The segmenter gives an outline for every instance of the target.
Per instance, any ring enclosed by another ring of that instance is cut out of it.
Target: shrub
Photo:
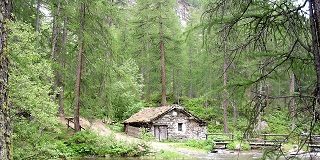
[[[191,139],[193,140],[187,140],[185,144],[187,146],[196,148],[201,149],[208,150],[208,151],[212,149],[213,145],[213,144],[211,140],[197,140]]]
[[[145,155],[150,152],[150,151],[149,147],[145,144],[141,143],[142,144],[136,143],[134,143],[128,144],[122,141],[114,143],[110,144],[112,145],[107,146],[106,150],[106,154],[108,154],[112,156],[130,157],[134,157],[141,156]]]
[[[76,134],[71,138],[67,141],[67,147],[72,148],[72,152],[74,152],[76,156],[77,155],[82,156],[86,156],[90,155],[103,157],[103,156],[108,155],[112,156],[131,157],[142,156],[150,152],[148,145],[141,143],[128,143],[124,141],[119,141],[115,140],[114,136],[104,137],[100,137],[93,133],[86,131],[81,131]]]
[[[82,131],[77,133],[66,142],[69,147],[72,148],[73,151],[79,155],[83,156],[86,155],[97,155],[96,148],[99,141],[97,135],[92,133],[88,131]]]
[[[227,147],[228,149],[233,150],[250,150],[250,146],[249,143],[242,141],[234,141],[230,143],[227,145]]]
[[[116,123],[108,126],[112,131],[119,132],[123,132],[124,131],[124,127],[123,124],[119,123]]]
[[[143,128],[140,134],[140,137],[142,140],[149,141],[156,139],[155,138],[148,130],[144,128],[144,130]]]

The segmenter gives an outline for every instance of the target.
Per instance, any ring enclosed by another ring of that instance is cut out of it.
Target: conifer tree
[[[12,2],[9,0],[5,0],[7,1],[0,1],[0,80],[0,93],[1,91],[0,98],[0,159],[4,160],[8,160],[12,159],[11,140],[11,129],[10,112],[10,108],[8,100],[8,90],[9,64],[7,49],[8,28],[7,26],[11,19]]]
[[[154,76],[156,77],[160,77],[161,87],[161,106],[167,105],[167,82],[168,72],[167,68],[168,62],[168,58],[174,51],[174,46],[178,36],[179,35],[175,35],[180,32],[177,26],[178,19],[174,11],[175,5],[175,1],[171,0],[138,0],[136,8],[136,17],[135,22],[136,24],[135,29],[138,33],[136,35],[141,46],[141,48],[146,48],[146,50],[142,49],[140,50],[142,55],[149,57],[146,61],[151,61],[150,67],[154,70],[157,70],[155,64],[158,64],[160,69],[160,76]],[[150,83],[146,85],[152,85],[151,79],[153,81],[153,74],[147,78]],[[153,61],[154,57],[160,57],[157,61]],[[148,75],[151,73],[145,73]],[[156,62],[153,64],[151,63]]]

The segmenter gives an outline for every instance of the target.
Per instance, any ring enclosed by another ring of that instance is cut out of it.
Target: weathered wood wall
[[[138,127],[134,127],[129,125],[126,125],[125,131],[127,135],[129,135],[135,137],[139,137],[141,133],[142,129]]]

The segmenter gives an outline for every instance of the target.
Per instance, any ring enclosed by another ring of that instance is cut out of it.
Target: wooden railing
[[[301,134],[299,138],[299,142],[301,141],[302,143],[306,143],[310,149],[311,151],[315,151],[317,148],[319,152],[320,144],[320,135],[315,135],[305,134]]]
[[[208,133],[210,134],[206,134],[206,139],[208,139],[208,136],[228,136],[232,141],[234,138],[234,134],[230,133]]]
[[[70,125],[70,123],[71,121],[74,125],[74,117],[68,117],[64,118],[67,120],[67,124],[66,124],[68,129],[69,128],[70,128],[74,130],[74,127]],[[85,130],[85,128],[83,128],[80,124],[80,130]]]
[[[254,137],[256,138],[245,138],[244,141],[247,141],[252,148],[262,147],[266,147],[268,146],[281,148],[282,144],[287,142],[288,140],[289,134],[260,134],[256,136]],[[215,137],[213,141],[214,145],[223,146],[225,149],[227,145],[233,141],[234,141],[234,134],[230,133],[209,133],[211,134],[206,134],[206,138],[207,140],[209,136],[215,136]],[[312,135],[304,134],[299,136],[299,140],[297,141],[304,141],[312,151],[316,149],[320,149],[320,135]],[[222,137],[220,136],[224,136],[224,138]]]
[[[261,134],[256,136],[258,137],[254,139],[251,139],[247,138],[243,140],[249,142],[250,146],[255,147],[275,146],[277,147],[281,146],[281,144],[287,141],[288,134]],[[213,142],[216,145],[223,146],[223,148],[226,148],[227,145],[233,141],[234,141],[234,134],[230,133],[209,133],[211,134],[206,134],[206,138],[207,140],[209,136],[217,136],[215,137],[224,136],[229,138],[222,138],[214,139]],[[270,139],[270,137],[276,137],[276,139]],[[221,150],[221,147],[220,148]]]

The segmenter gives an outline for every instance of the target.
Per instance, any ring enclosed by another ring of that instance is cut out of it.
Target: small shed
[[[167,139],[205,139],[206,135],[207,127],[207,123],[199,118],[193,115],[189,112],[183,107],[178,105],[170,105],[172,106],[152,107],[143,109],[126,120],[124,122],[125,133],[131,136],[137,137],[141,134],[141,130],[145,129],[151,133],[159,141]]]

